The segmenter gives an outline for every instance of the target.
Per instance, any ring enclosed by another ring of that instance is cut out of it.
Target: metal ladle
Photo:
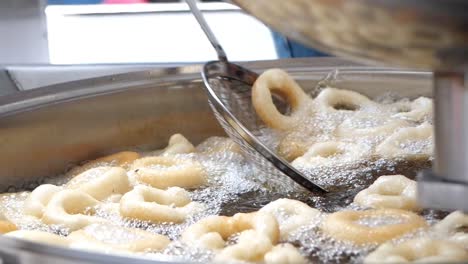
[[[210,104],[214,112],[217,119],[227,133],[241,148],[248,158],[252,161],[263,171],[270,175],[277,175],[279,179],[284,179],[285,175],[306,189],[315,194],[323,194],[327,192],[326,190],[311,181],[268,147],[259,140],[255,134],[261,128],[262,122],[256,115],[251,102],[251,88],[259,74],[235,64],[229,62],[227,58],[226,54],[214,35],[197,6],[194,0],[186,0],[192,12],[205,34],[216,51],[219,61],[212,61],[204,65],[202,75],[208,95]]]

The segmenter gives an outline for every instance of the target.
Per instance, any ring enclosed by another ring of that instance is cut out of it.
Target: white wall
[[[114,5],[76,6],[50,6],[46,9],[48,29],[50,60],[53,64],[114,63],[201,62],[216,59],[216,54],[184,2],[174,4]],[[203,10],[206,18],[212,29],[224,48],[230,60],[238,61],[276,59],[276,54],[269,29],[252,17],[241,12],[237,7],[224,3],[200,3],[199,7]]]
[[[48,63],[49,57],[47,50],[47,38],[46,21],[44,13],[45,4],[45,0],[0,0],[0,64],[10,64],[14,63],[18,64],[43,63]]]

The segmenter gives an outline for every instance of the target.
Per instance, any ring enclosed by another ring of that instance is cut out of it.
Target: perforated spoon
[[[263,123],[257,115],[252,105],[251,96],[251,88],[258,76],[258,74],[243,67],[229,62],[227,58],[226,54],[214,35],[197,6],[194,0],[186,0],[186,1],[197,21],[217,53],[219,61],[208,62],[203,68],[202,75],[206,90],[208,94],[210,105],[214,112],[217,119],[227,133],[241,148],[248,158],[252,161],[263,171],[272,176],[277,176],[279,180],[284,180],[284,177],[288,177],[306,189],[315,194],[323,194],[327,192],[326,190],[311,181],[300,172],[294,168],[285,160],[279,156],[256,137],[256,132],[262,129]]]

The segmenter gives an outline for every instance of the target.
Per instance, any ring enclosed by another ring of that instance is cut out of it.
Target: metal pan
[[[46,177],[60,174],[70,166],[78,162],[123,149],[135,148],[144,149],[161,147],[165,145],[170,135],[180,132],[196,143],[210,136],[223,134],[208,105],[199,74],[200,66],[172,68],[116,75],[66,83],[15,94],[0,98],[0,182],[0,191],[16,191],[33,188]],[[315,85],[325,74],[338,67],[340,80],[337,85],[341,88],[352,89],[373,97],[387,91],[413,98],[421,95],[430,96],[432,75],[426,72],[383,69],[356,66],[346,61],[331,59],[287,60],[247,63],[244,66],[259,72],[269,68],[278,67],[285,69],[304,86]],[[58,248],[30,242],[19,241],[8,238],[0,237],[0,259],[7,263],[159,263],[152,260],[130,260],[126,257],[114,256]]]

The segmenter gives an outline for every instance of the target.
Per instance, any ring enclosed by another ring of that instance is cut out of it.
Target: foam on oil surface
[[[361,218],[356,221],[357,224],[360,225],[368,227],[377,227],[385,225],[394,225],[404,223],[404,220],[400,218],[393,216],[387,216],[383,217],[367,217]]]
[[[144,239],[144,236],[138,233],[134,232],[129,232],[125,229],[119,228],[118,226],[110,225],[89,225],[82,229],[87,233],[91,235],[98,240],[105,243],[112,244],[119,244],[125,242],[131,243],[140,239]]]
[[[379,175],[401,173],[411,176],[420,166],[425,167],[428,163],[414,164],[403,161],[391,161],[379,159],[371,161],[363,161],[357,164],[344,163],[339,166],[318,167],[311,170],[311,175],[322,184],[335,187],[337,191],[326,197],[315,197],[311,196],[296,185],[287,186],[279,192],[272,192],[262,184],[260,178],[267,179],[269,177],[251,166],[239,153],[231,151],[218,151],[221,143],[211,139],[211,143],[200,148],[198,153],[190,154],[179,154],[181,158],[193,159],[199,161],[208,173],[208,183],[205,187],[190,191],[191,199],[206,204],[206,210],[192,217],[182,224],[165,223],[157,224],[142,221],[123,219],[119,213],[119,204],[111,201],[103,202],[95,208],[96,215],[104,218],[114,225],[128,227],[140,228],[158,234],[166,235],[173,241],[163,252],[147,252],[143,256],[160,260],[207,262],[213,258],[214,252],[190,246],[177,240],[186,227],[204,217],[215,214],[226,215],[232,215],[238,212],[248,212],[257,210],[271,201],[286,197],[303,201],[325,213],[291,236],[289,242],[299,247],[300,251],[309,258],[310,262],[334,263],[357,262],[376,245],[361,247],[335,240],[321,232],[319,227],[326,213],[344,209],[362,209],[351,203],[354,195],[361,189],[369,185]],[[43,225],[40,220],[31,218],[24,215],[21,209],[29,193],[19,193],[2,196],[3,213],[14,223],[19,223],[20,229],[33,229],[46,231],[64,235],[68,234],[68,230],[54,226]],[[103,229],[95,230],[91,227],[86,231],[92,233],[100,239],[114,243],[132,242],[136,237],[125,233],[113,235],[107,235]],[[424,212],[426,218],[435,221],[441,217],[435,212]],[[237,236],[232,236],[226,243],[233,243]],[[60,183],[64,183],[63,179],[59,179]]]
[[[364,104],[355,110],[346,110],[335,109],[330,106],[325,106],[316,101],[311,101],[293,114],[298,119],[296,128],[283,132],[268,128],[262,128],[257,132],[260,141],[273,150],[280,151],[282,141],[288,145],[295,144],[307,148],[316,143],[328,141],[337,141],[345,143],[356,144],[368,154],[360,160],[350,156],[346,159],[329,157],[330,164],[318,166],[307,166],[297,165],[295,166],[315,183],[327,189],[334,191],[350,191],[354,193],[354,189],[361,189],[381,175],[400,173],[412,177],[418,169],[429,167],[431,159],[411,161],[389,159],[374,155],[374,149],[390,135],[400,127],[411,127],[420,125],[423,121],[417,122],[392,117],[396,114],[411,111],[411,101],[406,98],[402,98],[390,93],[386,93],[374,99],[377,104]],[[400,148],[414,154],[424,153],[433,142],[429,140],[406,140],[400,143]],[[297,190],[296,185],[287,180],[275,179],[274,184],[279,185],[274,188],[293,192]],[[379,129],[377,133],[359,134],[364,130],[375,127]],[[404,126],[394,126],[402,122],[407,122]],[[291,153],[287,147],[285,156]]]
[[[64,235],[68,234],[68,230],[63,227],[55,225],[48,225],[44,224],[41,220],[33,216],[28,215],[24,214],[23,210],[25,201],[29,195],[29,192],[19,192],[17,193],[10,193],[4,194],[0,196],[0,209],[5,218],[16,225],[18,229],[27,230],[37,230],[49,232],[57,234]]]

